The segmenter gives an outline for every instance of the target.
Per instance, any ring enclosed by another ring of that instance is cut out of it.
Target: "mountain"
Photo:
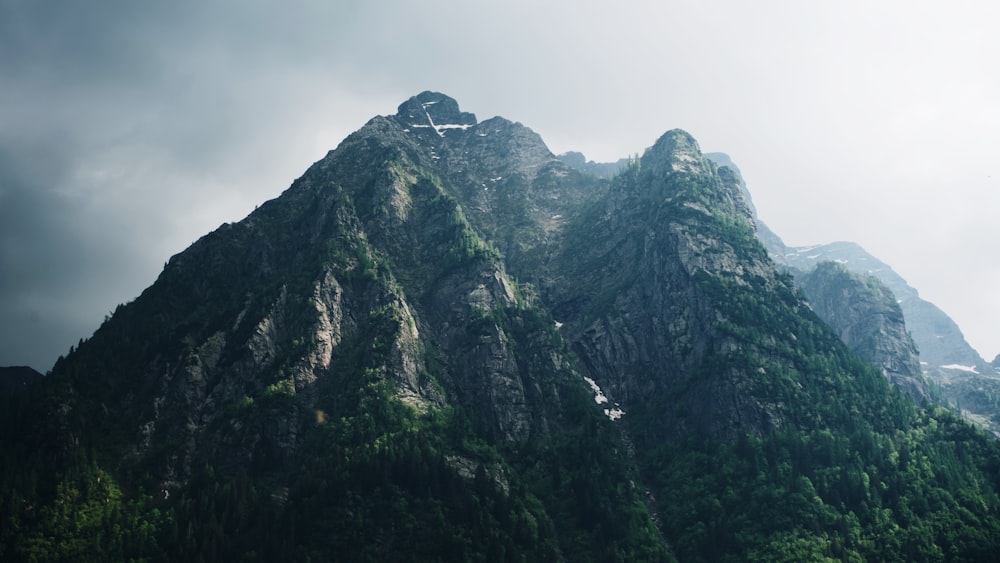
[[[807,271],[824,261],[833,261],[856,273],[874,276],[889,288],[896,297],[906,320],[906,326],[918,348],[922,368],[928,378],[937,386],[944,401],[959,408],[965,417],[1000,436],[1000,377],[995,367],[985,361],[968,343],[956,323],[936,306],[920,298],[918,292],[889,266],[871,255],[856,243],[840,242],[823,245],[796,248],[786,247],[776,235],[771,234],[764,239],[774,260],[800,271]]]
[[[907,320],[907,324],[920,350],[922,361],[927,362],[930,369],[957,364],[973,367],[979,371],[988,371],[989,364],[968,344],[956,323],[936,306],[920,298],[918,292],[889,266],[871,255],[857,244],[848,242],[836,242],[829,244],[797,248],[773,247],[775,259],[802,270],[808,270],[821,261],[832,261],[837,262],[858,273],[870,273],[891,289],[896,296]]]
[[[843,342],[860,357],[878,367],[889,381],[912,397],[917,404],[930,399],[927,383],[923,376],[916,344],[907,332],[903,313],[893,293],[874,276],[853,273],[841,264],[834,262],[820,262],[815,268],[800,275],[797,279],[814,311],[837,332]]]
[[[612,163],[598,163],[588,159],[580,152],[571,151],[558,156],[559,159],[572,168],[605,179],[611,179],[629,164],[629,159],[624,158]]]
[[[943,409],[917,405],[844,344],[803,298],[790,275],[775,266],[762,242],[742,180],[734,169],[711,162],[688,132],[670,130],[610,180],[577,170],[553,155],[533,130],[500,117],[480,121],[442,93],[424,92],[402,103],[394,115],[375,117],[299,177],[286,191],[237,223],[223,225],[171,259],[155,282],[55,365],[49,377],[0,404],[0,517],[0,560],[489,560],[620,561],[721,560],[985,560],[1000,550],[1000,445]]]
[[[596,196],[601,183],[565,168],[532,130],[501,118],[479,122],[444,95],[426,93],[402,103],[395,115],[373,119],[295,181],[290,188],[239,223],[223,225],[171,259],[155,283],[134,301],[121,307],[87,340],[55,365],[48,385],[9,410],[11,420],[42,420],[37,426],[5,425],[5,483],[4,506],[20,506],[19,537],[3,536],[1,560],[66,558],[123,559],[161,553],[170,560],[436,559],[500,561],[529,553],[540,559],[661,560],[670,558],[625,456],[621,438],[570,361],[554,322],[529,289],[508,273],[502,255],[524,267],[542,268],[546,243],[561,227],[560,215]],[[37,476],[54,466],[64,468],[49,484]],[[62,516],[75,502],[74,520]]]
[[[856,243],[842,242],[794,248],[789,246],[757,218],[757,235],[775,262],[788,269],[805,288],[810,300],[825,299],[826,306],[816,309],[820,316],[844,337],[848,346],[878,367],[892,380],[919,402],[930,397],[959,409],[965,418],[1000,436],[1000,373],[968,344],[956,323],[936,306],[920,298],[918,292],[889,266],[868,253]],[[835,263],[862,277],[853,282],[853,288],[838,295],[816,295],[816,278],[827,281],[838,280],[835,286],[846,282],[844,275],[810,275],[827,262]],[[735,171],[748,201],[750,197],[739,171],[729,156],[723,153],[708,153],[706,157]],[[920,363],[924,376],[912,375],[912,368],[903,368],[907,374],[898,373],[894,367],[913,366],[911,349],[914,342],[918,347]],[[898,301],[903,317],[866,305],[890,299]],[[870,329],[873,338],[865,345],[851,340],[850,333]],[[881,283],[872,283],[872,276]],[[866,320],[864,315],[876,315]],[[868,324],[867,329],[858,324]]]

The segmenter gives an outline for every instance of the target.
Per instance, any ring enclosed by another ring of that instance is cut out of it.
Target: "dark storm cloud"
[[[135,191],[125,177],[116,177],[112,171],[101,178],[101,167],[113,166],[115,148],[149,144],[150,130],[161,132],[171,123],[156,92],[170,92],[163,80],[173,72],[157,55],[155,43],[144,40],[162,33],[170,14],[153,12],[133,2],[12,2],[5,2],[0,9],[0,57],[4,86],[0,91],[0,287],[0,357],[4,363],[26,363],[47,370],[55,356],[92,331],[109,307],[135,293],[136,258],[143,236],[135,237],[148,217],[130,216],[129,198],[113,201],[121,191]],[[195,151],[177,158],[210,156]]]
[[[0,11],[0,255],[0,365],[26,363],[43,370],[80,338],[88,336],[115,305],[133,298],[153,280],[163,261],[221,222],[240,219],[253,205],[275,195],[323,152],[309,149],[314,142],[297,137],[295,128],[310,116],[288,117],[302,110],[302,99],[322,96],[334,104],[343,98],[328,78],[340,73],[340,57],[353,51],[348,23],[356,9],[350,6],[325,7],[312,18],[302,18],[303,4],[287,3],[279,11],[269,2],[38,2],[2,1]],[[296,158],[273,154],[277,145],[299,153]]]
[[[933,3],[768,3],[687,1],[656,4],[626,0],[612,8],[603,2],[453,1],[177,1],[173,2],[0,0],[0,364],[27,363],[44,370],[78,338],[88,336],[108,311],[140,294],[169,257],[224,221],[237,221],[264,200],[274,197],[309,165],[375,114],[393,113],[397,104],[424,89],[444,91],[482,119],[500,115],[523,122],[540,133],[554,151],[581,150],[591,158],[610,160],[641,151],[668,128],[686,127],[707,150],[726,150],[743,170],[763,218],[793,245],[853,239],[892,265],[958,321],[979,347],[1000,345],[988,319],[1000,316],[998,298],[969,299],[1000,282],[988,259],[1000,240],[981,210],[997,207],[995,143],[1000,90],[988,56],[998,49],[989,7],[943,9]]]

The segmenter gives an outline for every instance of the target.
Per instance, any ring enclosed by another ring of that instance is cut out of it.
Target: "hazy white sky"
[[[152,283],[167,259],[222,222],[239,220],[260,203],[277,195],[313,162],[376,114],[392,114],[400,102],[426,89],[445,92],[482,120],[498,114],[532,127],[556,154],[575,149],[600,162],[639,153],[665,131],[678,126],[695,135],[704,151],[726,151],[741,168],[761,217],[792,246],[852,239],[883,260],[958,322],[971,344],[990,361],[1000,350],[1000,229],[994,219],[1000,209],[1000,32],[1000,5],[988,2],[852,1],[510,1],[179,1],[151,3],[122,0],[0,0],[0,365],[29,364],[43,371],[81,337],[90,336],[105,314]]]

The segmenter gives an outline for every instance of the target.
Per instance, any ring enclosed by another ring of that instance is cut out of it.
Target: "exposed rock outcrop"
[[[797,278],[815,312],[834,329],[851,350],[880,369],[885,377],[919,403],[929,399],[927,384],[922,374],[917,348],[906,329],[903,313],[893,293],[876,278],[852,273],[842,265],[832,262],[821,262],[812,270]]]
[[[85,507],[89,525],[101,531],[125,525],[128,536],[103,542],[113,553],[146,557],[287,560],[581,560],[670,561],[673,548],[681,560],[888,559],[903,545],[912,560],[932,559],[962,541],[973,560],[996,552],[996,538],[964,533],[970,521],[997,529],[989,444],[942,410],[921,410],[892,390],[886,378],[908,383],[914,353],[891,295],[856,279],[819,283],[813,307],[829,306],[838,334],[881,368],[881,373],[852,352],[806,303],[790,275],[778,269],[759,240],[753,207],[736,167],[718,165],[684,130],[669,131],[610,181],[576,170],[550,152],[537,133],[498,116],[481,122],[445,95],[426,91],[400,105],[396,114],[375,117],[310,168],[284,192],[237,223],[223,225],[171,259],[153,285],[115,313],[37,386],[44,402],[17,405],[16,424],[35,415],[42,423],[25,428],[5,423],[2,501],[4,549],[13,529],[52,518],[13,548],[27,560],[41,541],[67,532],[83,550],[102,538],[64,518],[66,503]],[[61,481],[35,493],[35,469],[52,465]],[[112,506],[112,476],[136,501]],[[930,458],[947,460],[951,472],[935,479]]]

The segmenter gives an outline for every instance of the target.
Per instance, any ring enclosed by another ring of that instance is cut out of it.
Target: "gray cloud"
[[[501,114],[538,130],[554,151],[581,150],[591,158],[609,160],[640,152],[668,128],[683,127],[696,136],[704,149],[728,152],[743,169],[762,217],[793,245],[853,239],[890,264],[956,319],[983,354],[1000,351],[998,281],[998,233],[987,214],[998,205],[997,179],[1000,79],[991,68],[1000,40],[989,26],[999,13],[990,5],[906,2],[813,4],[679,1],[652,5],[630,0],[613,5],[589,1],[463,3],[449,0],[360,2],[174,2],[152,5],[121,0],[83,2],[0,0],[0,345],[0,365],[27,363],[44,370],[78,338],[88,336],[115,304],[132,299],[154,279],[165,260],[220,223],[241,219],[253,206],[275,196],[308,166],[373,115],[392,113],[399,102],[426,88],[447,92],[482,119]]]

